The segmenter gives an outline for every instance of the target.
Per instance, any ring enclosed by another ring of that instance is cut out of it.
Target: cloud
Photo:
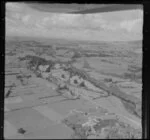
[[[92,36],[94,39],[94,35],[99,36],[106,36],[106,38],[112,34],[112,39],[113,38],[117,39],[116,38],[120,39],[120,35],[124,34],[126,39],[130,35],[134,39],[133,37],[138,38],[142,36],[142,30],[143,16],[141,11],[137,10],[126,11],[110,12],[106,13],[86,14],[78,14],[48,13],[40,12],[29,9],[26,5],[26,7],[22,5],[21,5],[19,9],[19,4],[17,5],[7,4],[6,7],[6,22],[7,26],[6,31],[8,31],[8,29],[12,29],[16,30],[21,33],[22,32],[26,32],[30,31],[35,33],[39,31],[40,32],[44,34],[46,33],[50,33],[54,30],[56,32],[57,36],[63,36],[64,32],[69,35],[77,34],[77,36],[82,36],[82,34],[88,34],[84,36]],[[133,36],[132,35],[132,34],[138,34]],[[15,28],[19,28],[20,29],[15,29]],[[113,35],[114,34],[115,34],[115,38]]]
[[[36,25],[37,23],[38,27],[40,27],[48,29],[53,27],[62,28],[74,28],[78,29],[76,28],[82,29],[80,28],[87,29],[98,29],[99,27],[99,30],[104,23],[105,25],[105,20],[101,17],[103,16],[97,15],[84,15],[80,14],[76,15],[70,14],[53,14],[55,13],[51,14],[50,15],[45,17],[41,19],[40,17],[39,20],[36,21]]]
[[[127,30],[128,32],[132,32],[133,31],[137,32],[141,31],[142,25],[142,21],[143,21],[140,17],[139,19],[131,20],[125,20],[120,23],[120,27]]]
[[[6,8],[7,10],[20,11],[22,8],[23,7],[19,4],[14,2],[14,3],[7,2],[6,4]]]

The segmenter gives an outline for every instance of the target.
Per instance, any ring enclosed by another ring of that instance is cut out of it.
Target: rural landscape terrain
[[[140,41],[130,42],[118,42],[106,43],[108,42],[96,43],[63,41],[49,40],[44,42],[27,38],[6,38],[5,83],[5,118],[15,126],[14,131],[10,130],[10,136],[13,132],[14,139],[27,138],[87,138],[141,138],[141,103],[142,83],[141,79],[142,71],[142,62],[141,43]],[[6,128],[10,126],[6,123]]]
[[[6,3],[6,10],[5,64],[4,117],[4,138],[7,139],[142,139],[142,25],[143,21],[142,16],[143,12],[141,6],[127,5],[111,5],[101,4],[103,5],[86,4],[82,5],[76,4],[65,5],[65,4],[45,4]]]

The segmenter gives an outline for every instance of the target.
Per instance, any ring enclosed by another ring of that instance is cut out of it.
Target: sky
[[[122,11],[117,11],[100,13],[84,14],[61,13],[54,13],[39,11],[30,7],[26,4],[22,3],[6,3],[6,18],[5,16],[6,24],[6,36],[22,36],[48,38],[58,38],[71,39],[80,40],[103,41],[123,41],[142,40],[143,16],[143,9],[134,9]]]

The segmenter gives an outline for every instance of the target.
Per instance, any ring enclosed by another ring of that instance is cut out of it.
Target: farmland
[[[46,138],[54,139],[61,138],[67,139],[82,138],[104,138],[108,139],[115,138],[141,138],[141,121],[142,113],[141,108],[142,102],[141,98],[142,94],[142,54],[139,50],[142,46],[142,41],[118,42],[91,42],[73,41],[50,39],[47,40],[15,37],[6,38],[5,67],[5,112],[4,116],[6,121],[5,137],[17,139]]]

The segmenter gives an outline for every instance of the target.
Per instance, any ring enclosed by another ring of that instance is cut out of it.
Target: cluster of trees
[[[78,113],[76,112],[65,118],[62,122],[72,129],[73,129],[74,133],[71,136],[72,139],[86,139],[90,136],[94,136],[98,138],[111,139],[139,139],[142,137],[142,133],[140,129],[136,129],[129,125],[119,121],[118,119],[105,119],[97,118],[97,123],[92,126],[92,127],[89,125],[83,125],[87,120],[84,122],[80,120],[82,120],[84,115],[82,113]],[[94,129],[94,133],[93,131]]]
[[[128,66],[128,70],[129,72],[124,74],[124,77],[127,78],[131,79],[132,80],[142,79],[142,68],[137,66]]]

